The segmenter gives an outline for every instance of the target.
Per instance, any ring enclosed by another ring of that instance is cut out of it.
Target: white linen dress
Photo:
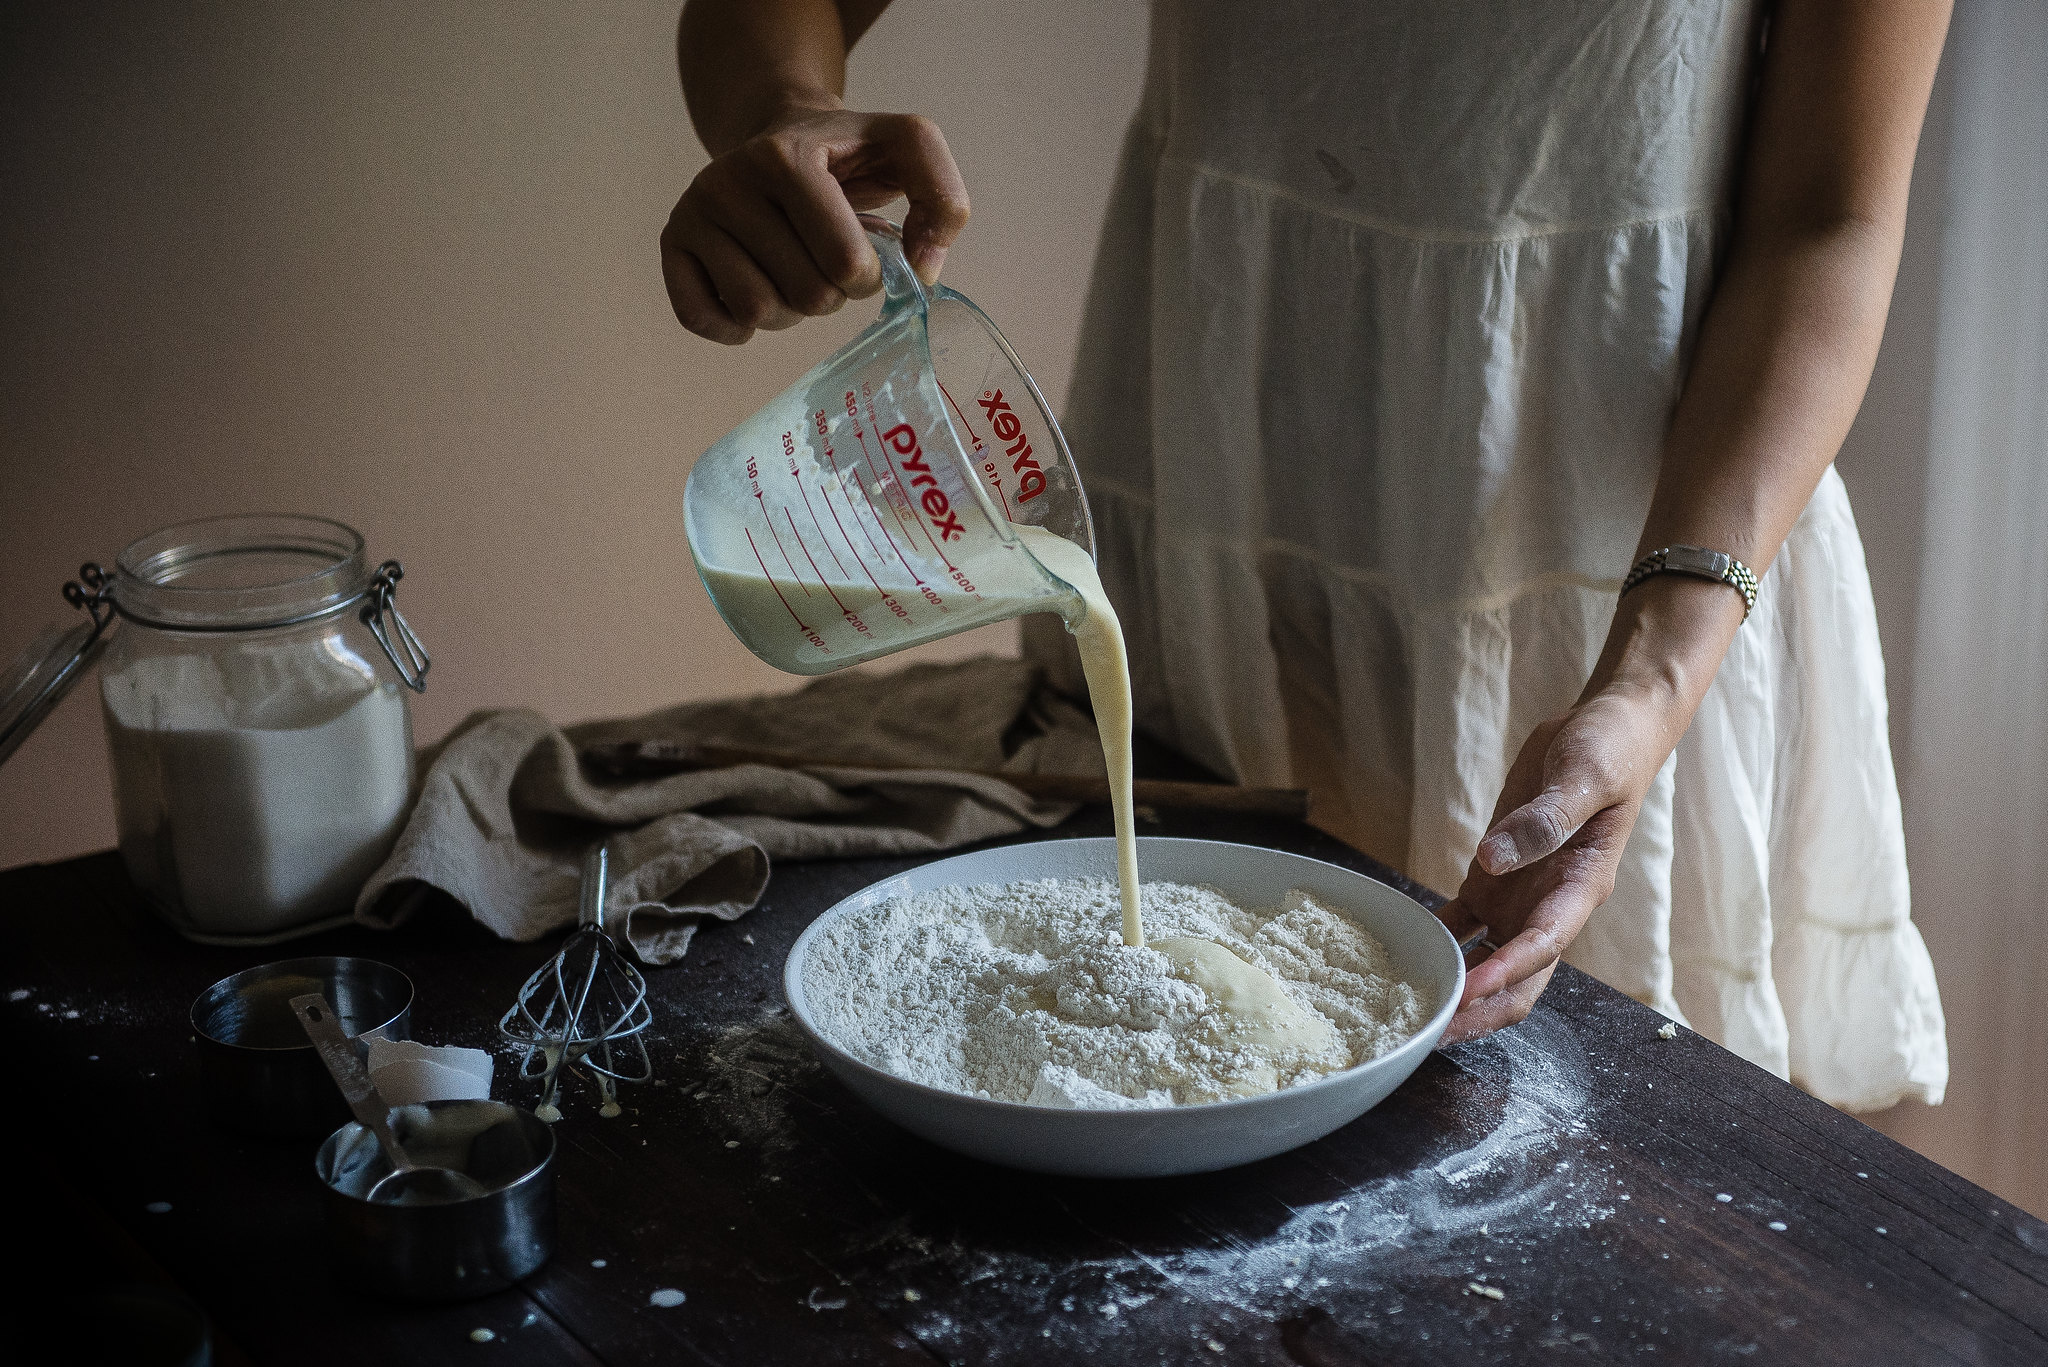
[[[1321,822],[1429,886],[1455,892],[1489,820],[1509,763],[1534,725],[1570,706],[1595,663],[1651,497],[1664,437],[1730,230],[1733,187],[1764,18],[1756,0],[1520,0],[1516,3],[1156,0],[1144,97],[1127,138],[1091,286],[1066,426],[1093,508],[1103,577],[1129,636],[1139,725],[1240,782],[1311,786]],[[1835,1105],[1861,1110],[1942,1096],[1947,1070],[1943,1020],[1928,954],[1912,921],[1874,612],[1860,543],[1840,479],[1831,468],[1779,554],[1693,725],[1649,793],[1610,901],[1595,914],[1567,959]],[[1054,617],[1027,619],[1029,648],[1079,683]]]

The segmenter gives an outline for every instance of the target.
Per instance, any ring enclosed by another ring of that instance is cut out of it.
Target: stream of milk
[[[1086,609],[1079,621],[1068,624],[1077,642],[1108,771],[1117,848],[1124,944],[1135,947],[1147,946],[1140,905],[1133,804],[1133,710],[1127,655],[1118,617],[1108,599],[1092,559],[1079,545],[1039,528],[1012,524],[1017,537],[1040,563],[1078,592]],[[1166,956],[1186,979],[1201,987],[1233,1023],[1233,1033],[1241,1043],[1277,1049],[1321,1049],[1337,1035],[1330,1021],[1292,1001],[1272,976],[1219,944],[1199,938],[1171,937],[1149,943],[1149,947]]]
[[[1084,615],[1069,625],[1078,646],[1107,768],[1116,842],[1124,944],[1136,947],[1145,945],[1140,905],[1133,804],[1132,698],[1127,656],[1120,622],[1104,590],[1092,558],[1077,544],[1037,527],[1013,524],[1014,532],[1039,563],[1074,589],[1083,601]]]

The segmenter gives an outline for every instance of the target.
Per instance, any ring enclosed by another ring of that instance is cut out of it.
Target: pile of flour
[[[1368,1061],[1393,1049],[1418,1030],[1433,1008],[1394,976],[1385,948],[1355,922],[1294,891],[1280,908],[1244,910],[1210,888],[1158,882],[1142,886],[1142,912],[1149,936],[1210,939],[1277,980],[1290,1000],[1327,1020],[1335,1031],[1314,1048],[1271,1048],[1244,1042],[1239,1023],[1157,951],[1121,943],[1119,889],[1113,880],[1048,879],[996,886],[954,887],[885,902],[841,918],[810,947],[803,983],[810,1010],[824,1034],[857,1058],[903,1078],[952,1091],[1000,1100],[1085,1108],[1180,1105],[1272,1091]]]

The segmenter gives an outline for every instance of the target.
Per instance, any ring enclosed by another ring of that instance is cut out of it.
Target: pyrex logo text
[[[938,487],[936,478],[924,458],[916,432],[910,425],[900,423],[883,434],[883,439],[897,454],[902,470],[911,476],[909,483],[912,489],[924,488],[918,499],[930,520],[933,533],[943,542],[964,537],[964,529],[951,509],[949,496]]]
[[[990,420],[993,432],[999,441],[1007,443],[1006,453],[1014,458],[1013,469],[1020,476],[1016,500],[1023,504],[1044,491],[1047,485],[1040,464],[1034,459],[1028,434],[1024,433],[1020,419],[1004,399],[1001,390],[986,393],[978,401]]]

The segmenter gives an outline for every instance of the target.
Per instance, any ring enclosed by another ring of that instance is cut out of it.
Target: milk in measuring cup
[[[788,671],[812,675],[1049,605],[1065,595],[1005,539],[1013,491],[998,483],[978,489],[956,454],[927,450],[927,442],[954,440],[941,407],[954,396],[913,369],[891,367],[829,389],[820,384],[784,396],[727,439],[741,454],[693,472],[688,508],[691,548],[715,605],[741,640],[766,661]],[[1011,397],[998,385],[967,401],[1006,411]]]

